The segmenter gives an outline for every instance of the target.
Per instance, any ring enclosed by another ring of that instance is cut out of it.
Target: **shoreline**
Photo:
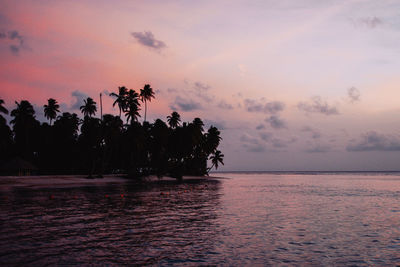
[[[139,181],[131,179],[118,175],[106,175],[102,178],[89,178],[85,175],[46,175],[44,176],[0,176],[0,189],[4,189],[18,187],[38,188],[43,187],[66,187],[98,185],[111,184],[129,183],[148,184],[162,182],[178,182],[174,177],[165,176],[159,179],[157,176],[153,175],[143,178]],[[219,177],[207,176],[183,176],[183,182],[189,182],[207,180],[215,180]]]

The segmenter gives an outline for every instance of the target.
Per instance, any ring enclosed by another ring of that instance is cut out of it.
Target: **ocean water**
[[[219,179],[178,184],[166,182],[139,188],[132,184],[81,186],[62,188],[24,188],[20,187],[0,188],[0,266],[27,265],[32,266],[55,265],[92,265],[97,266],[130,265],[185,266],[217,265],[224,266],[308,265],[317,266],[393,266],[400,263],[400,175],[395,173],[218,173]]]

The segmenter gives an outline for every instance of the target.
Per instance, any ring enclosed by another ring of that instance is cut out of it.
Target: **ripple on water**
[[[233,265],[353,265],[359,266],[376,265],[392,265],[400,263],[400,209],[398,203],[400,195],[400,177],[367,177],[357,176],[357,180],[347,175],[325,176],[312,175],[228,174],[233,179],[213,180],[187,184],[161,184],[140,189],[128,184],[122,185],[48,189],[15,188],[0,191],[0,265],[106,265]]]

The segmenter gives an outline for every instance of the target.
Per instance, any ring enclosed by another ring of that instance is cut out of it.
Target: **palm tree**
[[[52,120],[56,118],[57,116],[57,112],[61,112],[59,111],[59,107],[60,107],[55,99],[51,98],[48,99],[48,104],[46,105],[44,105],[44,113],[46,118],[50,120],[50,126],[52,121]]]
[[[212,126],[211,126],[208,131],[206,135],[206,151],[207,149],[208,153],[212,153],[216,150],[220,143],[220,142],[222,139],[220,136],[220,132],[216,127]]]
[[[128,93],[128,89],[124,86],[120,86],[122,87],[118,87],[119,92],[117,93],[119,94],[113,93],[111,93],[110,96],[116,97],[116,98],[113,104],[113,108],[117,103],[119,110],[119,116],[121,119],[121,114],[123,110],[124,112],[126,108],[126,104],[127,100],[126,97]]]
[[[144,100],[145,106],[145,114],[144,121],[146,121],[147,109],[147,101],[151,102],[151,98],[154,98],[154,94],[153,90],[150,86],[149,84],[145,84],[143,89],[140,90],[140,95],[142,103]]]
[[[175,111],[171,113],[171,116],[167,116],[167,120],[171,128],[176,128],[179,124],[180,126],[180,121],[181,121],[179,113],[178,113]]]
[[[128,123],[130,119],[131,123],[134,121],[137,121],[137,118],[141,116],[140,115],[138,111],[140,110],[139,105],[140,107],[139,100],[139,95],[135,90],[131,89],[130,89],[126,97],[126,105],[125,114],[127,118],[127,123]]]
[[[19,104],[16,100],[15,103],[17,106],[18,107],[11,111],[11,116],[15,117],[13,118],[15,119],[11,120],[11,124],[15,124],[21,122],[21,123],[25,123],[25,119],[28,118],[34,118],[35,112],[33,106],[28,101],[24,100],[22,100]]]
[[[84,101],[84,105],[81,106],[80,109],[82,113],[83,113],[85,117],[88,116],[90,117],[95,114],[97,110],[96,106],[96,102],[91,98],[89,97],[85,100]]]
[[[127,118],[127,124],[130,120],[131,121],[131,125],[134,121],[137,121],[140,116],[139,111],[140,110],[137,104],[131,103],[128,107],[125,114]]]
[[[37,147],[38,143],[38,132],[37,130],[40,124],[35,118],[35,112],[33,106],[27,100],[23,100],[19,102],[15,102],[17,106],[10,114],[14,119],[9,122],[13,125],[14,138],[18,153],[27,159],[32,159],[34,152]]]
[[[215,165],[215,169],[218,169],[218,165],[220,162],[223,166],[224,165],[223,158],[224,158],[224,154],[220,153],[222,152],[218,150],[217,149],[211,157],[210,155],[210,159],[212,163],[212,165],[209,169],[209,172]]]
[[[127,94],[126,99],[126,107],[129,108],[129,106],[133,105],[140,106],[139,101],[139,94],[134,90],[132,89],[131,88]]]
[[[4,100],[2,99],[0,99],[0,112],[6,114],[8,114],[8,110],[5,108],[3,104],[4,104]]]
[[[202,120],[199,118],[195,118],[193,121],[193,125],[202,132],[203,132],[204,129],[203,128],[204,124]]]

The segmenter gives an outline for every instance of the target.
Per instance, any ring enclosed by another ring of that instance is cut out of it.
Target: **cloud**
[[[197,90],[202,91],[206,91],[210,89],[210,86],[201,82],[198,81],[194,83],[194,88]]]
[[[176,98],[171,105],[177,109],[181,106],[181,108],[179,109],[186,108],[186,104],[193,104],[195,109],[202,109],[203,106],[209,105],[215,101],[216,97],[210,94],[211,86],[205,83],[199,81],[195,82],[191,82],[185,79],[183,88],[167,88],[165,91],[161,92],[166,95],[170,99]],[[229,108],[228,104],[220,107],[227,109]],[[184,105],[176,105],[177,101],[178,102]]]
[[[24,42],[24,38],[20,35],[18,31],[14,30],[13,31],[9,31],[8,34],[8,38],[11,40],[18,40],[21,46],[22,46]]]
[[[225,121],[221,121],[209,120],[205,119],[204,122],[205,128],[207,129],[211,126],[217,127],[219,130],[223,130],[226,129],[226,123]]]
[[[233,109],[233,106],[230,104],[226,102],[224,101],[226,100],[221,100],[218,104],[217,106],[222,109],[226,109],[229,110]]]
[[[309,126],[304,126],[301,130],[302,132],[306,132],[310,133],[312,138],[315,139],[319,139],[321,136],[321,134],[319,130],[312,128]]]
[[[190,111],[197,110],[201,110],[202,108],[201,104],[192,100],[193,99],[185,99],[179,96],[178,95],[175,99],[174,104],[173,102],[170,106],[171,109],[175,110]]]
[[[266,146],[262,141],[257,138],[251,136],[247,134],[245,134],[240,137],[240,141],[242,142],[242,145],[247,151],[252,152],[262,152],[266,151]]]
[[[175,88],[169,88],[167,89],[168,93],[175,93],[179,91]]]
[[[338,115],[339,113],[338,109],[334,106],[330,106],[327,102],[322,100],[320,96],[316,96],[311,99],[311,102],[299,102],[297,106],[299,110],[301,110],[307,113],[320,113],[326,115]]]
[[[207,102],[212,102],[214,101],[214,97],[208,95],[207,92],[212,87],[209,85],[198,81],[194,83],[193,84],[193,89],[191,92],[197,97]],[[185,80],[185,84],[189,84],[189,82]]]
[[[400,138],[397,136],[391,136],[378,133],[375,131],[369,131],[361,136],[359,140],[351,140],[347,147],[346,146],[347,151],[353,151],[357,152],[362,151],[400,151]]]
[[[383,24],[383,20],[379,18],[374,16],[375,17],[365,17],[351,20],[354,26],[357,27],[365,27],[371,29],[373,29]]]
[[[359,101],[360,101],[360,93],[358,89],[354,87],[352,87],[347,90],[349,91],[347,91],[350,102],[353,103]]]
[[[268,132],[264,132],[260,133],[260,135],[261,139],[265,141],[266,142],[270,141],[273,137],[273,134]]]
[[[165,48],[166,48],[166,44],[163,41],[155,39],[153,33],[149,31],[144,31],[146,32],[132,32],[131,34],[135,39],[138,43],[142,45],[150,48],[159,51]]]
[[[275,115],[273,115],[268,118],[265,119],[265,122],[269,123],[272,128],[276,129],[280,129],[287,128],[286,123],[286,122],[277,116]]]
[[[263,124],[258,124],[260,125],[256,126],[256,130],[260,130],[265,129],[265,125]]]
[[[20,47],[15,45],[10,45],[9,48],[12,53],[16,55],[19,53]]]
[[[285,106],[284,102],[275,101],[264,103],[263,99],[259,100],[249,99],[245,99],[244,102],[245,108],[246,108],[248,112],[253,112],[269,114],[275,114],[279,112],[284,110]]]
[[[71,109],[75,110],[79,110],[80,106],[84,105],[83,104],[83,100],[87,98],[89,96],[86,93],[76,90],[71,93],[71,96],[75,98],[71,105]]]
[[[313,144],[306,148],[305,152],[310,153],[325,153],[331,151],[332,149],[329,145],[317,144]]]
[[[101,92],[104,96],[105,95],[108,96],[112,93],[106,89]]]
[[[274,148],[286,148],[288,146],[288,142],[285,140],[277,138],[275,138],[272,140],[272,144]]]
[[[297,139],[292,137],[293,138],[280,138],[274,137],[274,135],[272,133],[268,132],[261,132],[260,134],[260,138],[265,142],[272,146],[272,147],[277,149],[282,148],[286,148],[288,145],[297,141]]]
[[[18,55],[22,47],[23,49],[24,45],[24,38],[18,31],[14,30],[6,32],[0,32],[0,39],[2,39],[11,41],[12,44],[9,45],[9,48],[11,52],[15,55]],[[14,42],[17,41],[17,43]]]

